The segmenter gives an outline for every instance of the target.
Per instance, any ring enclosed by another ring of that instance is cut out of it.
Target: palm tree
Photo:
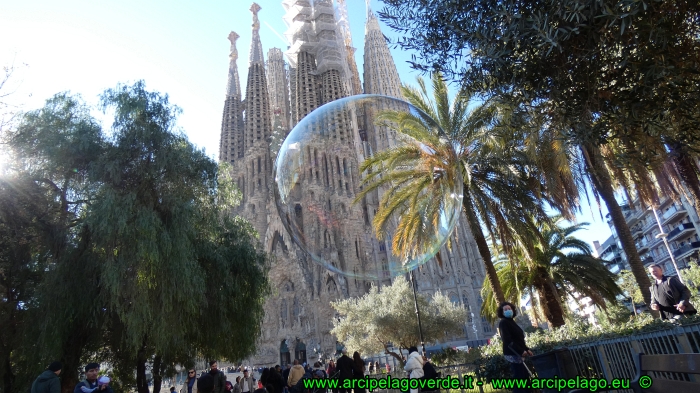
[[[523,236],[522,239],[542,239],[535,242],[531,256],[525,252],[515,253],[509,258],[501,255],[495,264],[503,287],[507,289],[505,296],[514,299],[521,299],[526,296],[539,298],[539,303],[545,317],[554,328],[564,325],[565,307],[567,296],[578,297],[588,297],[597,305],[605,310],[607,302],[615,302],[617,296],[622,292],[616,282],[616,276],[605,267],[605,261],[593,256],[587,243],[571,235],[585,227],[587,223],[568,226],[562,226],[563,219],[556,217],[554,226],[545,223],[538,225],[539,236]],[[485,300],[482,306],[482,315],[490,319],[495,318],[497,303],[491,288],[483,287],[482,293]]]
[[[553,124],[547,112],[537,114],[528,109],[528,115],[535,119],[528,124],[511,126],[513,132],[522,134],[531,160],[538,166],[542,182],[550,193],[549,198],[559,202],[559,211],[566,216],[567,206],[576,206],[581,191],[587,188],[591,190],[597,202],[603,201],[607,208],[632,272],[643,294],[646,304],[650,302],[650,295],[647,289],[651,285],[620,204],[616,199],[616,191],[623,190],[627,196],[628,200],[632,201],[631,195],[638,196],[643,207],[658,204],[658,192],[673,196],[678,194],[678,181],[677,169],[664,158],[664,146],[660,139],[639,133],[638,138],[630,138],[622,142],[618,139],[611,139],[603,143],[594,143],[590,141],[571,141],[570,131],[563,130]]]
[[[427,119],[403,111],[384,111],[378,116],[377,123],[392,128],[400,134],[409,136],[420,143],[405,143],[378,153],[363,162],[360,169],[368,174],[363,180],[363,188],[356,201],[377,189],[387,187],[389,191],[383,193],[373,225],[378,235],[386,232],[392,216],[401,216],[391,245],[394,253],[406,259],[425,250],[425,240],[435,229],[435,224],[440,218],[442,208],[435,197],[454,187],[457,175],[463,182],[462,208],[486,269],[486,276],[498,302],[505,301],[486,237],[497,238],[507,253],[516,247],[518,232],[533,233],[533,224],[528,215],[532,214],[540,220],[548,221],[540,196],[542,185],[532,174],[532,166],[522,148],[522,140],[512,139],[512,133],[499,131],[495,126],[498,122],[499,107],[491,102],[484,103],[472,110],[469,109],[471,96],[464,91],[458,92],[453,102],[449,99],[447,86],[439,72],[432,75],[432,101],[424,80],[418,77],[419,89],[403,86],[402,91],[408,102],[436,121],[444,132],[439,134],[427,124]]]

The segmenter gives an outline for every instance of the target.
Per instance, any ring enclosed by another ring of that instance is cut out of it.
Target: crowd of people
[[[198,378],[196,368],[189,369],[181,389],[177,392],[175,387],[170,387],[170,393],[350,393],[352,389],[342,388],[345,380],[358,380],[364,378],[366,370],[371,374],[380,370],[378,362],[365,362],[358,352],[354,352],[352,357],[348,357],[347,350],[343,349],[341,355],[335,363],[332,359],[325,365],[318,361],[311,365],[295,360],[284,369],[280,366],[259,369],[260,374],[258,380],[254,377],[252,371],[247,368],[237,368],[231,367],[220,370],[216,361],[209,361],[209,370],[201,373]],[[99,363],[90,363],[85,368],[85,379],[75,386],[73,393],[114,393],[109,385],[111,381],[107,376],[99,377]],[[61,384],[59,378],[62,367],[61,362],[53,362],[47,368],[33,383],[31,393],[61,393]],[[409,378],[437,378],[434,367],[412,347],[409,352],[404,370],[408,373]],[[322,379],[324,378],[337,379],[339,384],[337,389],[306,389],[303,382],[306,379]],[[242,371],[243,375],[236,377],[235,382],[227,380],[226,371]],[[355,388],[353,393],[366,393],[365,389]],[[391,367],[387,364],[386,369],[388,373]]]

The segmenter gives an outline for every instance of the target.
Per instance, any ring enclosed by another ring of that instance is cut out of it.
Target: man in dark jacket
[[[674,276],[668,277],[664,276],[663,271],[659,265],[655,264],[648,267],[649,272],[655,280],[650,288],[651,298],[651,306],[652,310],[661,311],[661,319],[668,320],[681,318],[684,315],[693,315],[697,313],[695,309],[689,302],[691,294],[688,288]]]
[[[226,393],[226,378],[225,374],[218,369],[218,365],[217,361],[209,361],[210,368],[209,375],[211,375],[214,381],[214,386],[213,393]]]
[[[36,378],[31,387],[31,393],[60,393],[61,387],[59,376],[61,372],[62,364],[56,361],[50,364],[46,370]]]
[[[203,374],[197,381],[197,393],[214,393],[214,378],[209,374]]]
[[[268,389],[268,393],[283,393],[283,388],[286,384],[282,377],[278,372],[277,368],[270,368],[269,372],[267,384],[273,388],[273,392]]]
[[[338,389],[340,393],[348,393],[351,389],[344,389],[343,386],[345,380],[353,380],[353,374],[354,364],[353,359],[347,356],[347,349],[343,347],[342,352],[342,356],[337,360],[336,365],[336,370],[338,374],[339,384],[339,389]]]
[[[287,364],[285,368],[282,372],[281,374],[283,379],[285,382],[285,387],[286,385],[286,381],[288,380],[289,374],[291,370],[291,365]]]
[[[82,381],[76,385],[74,389],[74,393],[113,393],[112,388],[107,385],[99,385],[97,382],[98,374],[100,365],[97,363],[91,363],[85,366],[86,380]]]
[[[435,380],[440,377],[439,373],[436,370],[432,364],[426,356],[423,356],[423,368],[424,376],[420,379],[428,380],[432,379]],[[422,393],[426,393],[435,391],[439,391],[439,388],[435,388],[431,389],[426,386],[425,390],[421,390]]]

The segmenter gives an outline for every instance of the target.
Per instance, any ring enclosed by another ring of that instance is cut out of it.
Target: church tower
[[[238,54],[236,44],[239,35],[232,31],[228,36],[231,46],[227,88],[222,119],[219,154],[219,161],[234,164],[238,159],[242,158],[245,150],[245,146],[243,136],[243,109],[241,103],[241,92],[237,64]]]
[[[316,64],[315,51],[317,42],[313,26],[313,10],[311,4],[308,0],[284,0],[283,5],[286,11],[284,19],[288,26],[288,30],[284,33],[291,45],[286,53],[290,63],[290,77],[292,126],[296,124],[319,105],[318,88],[316,78]]]
[[[378,19],[372,11],[367,0],[367,18],[365,30],[364,61],[364,94],[378,94],[403,99],[401,91],[401,84],[396,67],[386,41],[385,37],[380,28]],[[384,150],[395,145],[395,133],[391,130],[374,125],[373,118],[378,112],[389,108],[365,108],[365,121],[367,132],[367,136],[373,152]]]
[[[246,90],[244,131],[245,147],[244,159],[245,163],[245,172],[247,181],[244,196],[246,215],[259,233],[265,233],[268,217],[268,202],[272,196],[270,188],[272,177],[272,166],[269,143],[272,131],[270,106],[262,46],[259,33],[260,23],[258,19],[258,13],[261,8],[257,3],[253,3],[250,9],[253,15],[251,52]]]
[[[384,35],[381,30],[378,19],[371,9],[368,0],[367,5],[367,19],[365,29],[364,56],[364,94],[380,94],[402,99],[401,86],[401,82],[395,64]]]
[[[270,97],[270,105],[272,112],[271,120],[273,124],[277,121],[279,122],[279,127],[288,131],[291,127],[290,120],[290,107],[288,83],[286,64],[281,49],[277,48],[271,48],[268,52],[267,70],[268,86],[268,90]]]
[[[348,16],[347,8],[345,0],[337,0],[337,12],[338,28],[340,32],[343,45],[345,49],[346,60],[350,73],[350,84],[349,95],[358,95],[363,93],[358,70],[354,55],[356,50],[353,45]]]

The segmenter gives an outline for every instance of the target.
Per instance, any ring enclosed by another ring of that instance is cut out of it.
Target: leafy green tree
[[[635,304],[642,303],[644,300],[642,293],[642,291],[636,283],[635,278],[629,270],[622,270],[618,275],[618,285],[622,290],[625,296],[630,297]],[[646,290],[648,291],[648,287]]]
[[[379,288],[372,286],[369,292],[361,297],[341,300],[331,303],[332,307],[339,313],[341,318],[334,322],[334,327],[330,332],[351,351],[358,351],[362,354],[374,354],[383,352],[403,362],[401,351],[418,344],[420,339],[413,299],[413,293],[409,282],[400,276],[392,284]],[[429,299],[421,293],[417,295],[423,335],[426,343],[434,342],[455,334],[462,334],[465,323],[465,311],[462,306],[453,304],[446,295],[437,292]],[[392,345],[399,350],[398,354],[390,349]]]
[[[459,91],[453,101],[449,99],[447,85],[439,72],[432,75],[432,97],[428,92],[425,81],[418,77],[419,89],[405,86],[401,90],[408,101],[436,121],[446,134],[439,135],[421,119],[409,113],[400,111],[385,111],[378,116],[378,122],[394,129],[399,133],[409,136],[420,143],[405,143],[380,152],[365,160],[360,167],[364,171],[374,167],[383,169],[370,171],[363,181],[363,189],[357,200],[380,187],[388,186],[390,190],[384,193],[373,226],[378,233],[383,233],[392,216],[401,215],[392,246],[397,255],[410,256],[424,252],[425,239],[436,226],[430,223],[437,222],[442,212],[439,202],[444,189],[454,189],[454,179],[458,176],[463,179],[463,192],[462,207],[486,269],[486,275],[498,302],[505,301],[496,272],[491,262],[492,257],[486,237],[498,238],[508,253],[515,245],[517,232],[531,232],[533,225],[526,216],[531,214],[546,222],[549,218],[543,210],[542,185],[532,174],[533,168],[525,152],[519,147],[522,141],[492,126],[497,122],[499,108],[487,102],[473,110],[469,109],[471,96],[464,90]],[[425,155],[424,146],[434,153]],[[567,210],[552,200],[552,205]]]
[[[262,305],[268,290],[267,257],[258,246],[255,232],[249,223],[228,213],[241,200],[226,166],[221,168],[174,129],[178,109],[170,104],[166,96],[147,91],[142,82],[109,90],[102,95],[102,107],[115,115],[110,132],[103,131],[80,100],[63,94],[50,99],[44,108],[26,114],[8,140],[15,154],[10,188],[35,190],[34,194],[18,191],[22,203],[38,203],[43,209],[29,209],[30,219],[41,231],[25,258],[12,263],[42,267],[43,278],[37,283],[27,282],[36,293],[26,303],[28,317],[23,325],[25,341],[9,355],[20,360],[12,365],[12,372],[30,383],[37,369],[55,359],[64,361],[63,391],[71,390],[77,381],[79,365],[89,360],[110,361],[116,374],[142,393],[149,391],[144,372],[149,362],[159,376],[172,372],[174,364],[190,364],[195,358],[242,359],[253,352],[263,315]],[[26,390],[26,385],[13,387],[11,391]],[[5,224],[15,226],[10,221],[1,221],[0,234]],[[0,202],[8,198],[4,189]],[[131,380],[135,367],[136,381]]]
[[[610,304],[606,310],[596,309],[595,316],[600,326],[603,331],[609,330],[613,327],[629,322],[634,315],[634,312],[629,310],[624,304]]]
[[[45,221],[37,223],[33,216],[38,212],[46,214],[52,205],[41,192],[31,188],[24,189],[16,181],[0,175],[0,294],[0,345],[0,378],[3,382],[0,391],[7,392],[13,391],[14,384],[18,382],[12,368],[13,353],[22,337],[22,328],[28,319],[26,304],[30,302],[35,295],[35,288],[44,276],[43,271],[48,265],[45,259],[36,257],[32,253],[33,248],[41,248],[40,240],[41,226]],[[31,198],[23,197],[31,194]],[[16,354],[14,362],[18,361]]]
[[[52,360],[61,359],[66,365],[62,379],[64,390],[68,390],[78,382],[78,368],[82,354],[96,349],[95,339],[99,339],[99,331],[85,322],[99,323],[100,315],[94,288],[86,285],[96,279],[95,262],[86,243],[85,228],[81,226],[81,220],[94,192],[94,184],[86,180],[89,175],[91,163],[98,159],[104,148],[100,126],[90,115],[89,109],[79,98],[60,94],[47,101],[45,108],[27,113],[19,120],[16,128],[6,132],[3,141],[9,149],[13,159],[2,176],[6,186],[3,190],[4,198],[15,199],[17,205],[26,206],[24,222],[29,224],[34,236],[29,242],[22,238],[22,223],[15,221],[6,222],[12,234],[8,240],[12,244],[26,244],[25,257],[11,256],[10,263],[30,269],[42,269],[41,279],[27,282],[31,286],[25,294],[32,294],[24,303],[25,322],[16,328],[24,334],[24,340],[14,340],[16,346],[9,355],[15,361],[6,372],[17,376],[16,384],[6,391],[16,391],[29,386],[36,374]],[[4,205],[2,209],[8,209],[12,215],[13,207]]]
[[[527,234],[523,237],[535,240],[532,254],[521,252],[521,258],[516,260],[503,257],[496,264],[507,297],[511,299],[521,299],[526,295],[538,297],[545,317],[553,327],[559,327],[565,324],[567,297],[589,297],[595,305],[605,309],[606,303],[616,303],[616,297],[621,292],[615,281],[616,277],[605,266],[602,260],[592,256],[590,248],[587,243],[571,235],[582,228],[587,224],[561,226],[562,219],[558,219],[553,226],[543,224],[539,225],[539,235]],[[482,315],[490,319],[495,319],[497,305],[491,288],[485,286],[482,290],[484,301],[482,305]]]
[[[694,305],[700,305],[700,265],[698,265],[697,260],[692,260],[689,264],[688,268],[680,270],[680,274],[691,292],[691,303]]]

